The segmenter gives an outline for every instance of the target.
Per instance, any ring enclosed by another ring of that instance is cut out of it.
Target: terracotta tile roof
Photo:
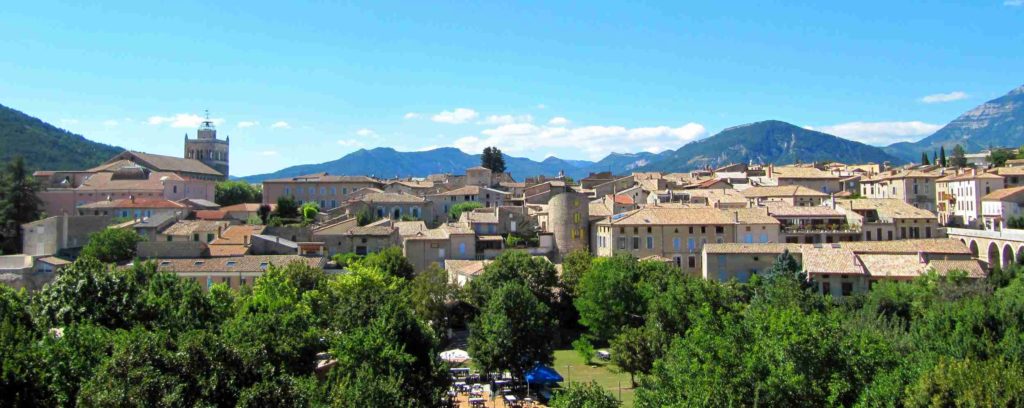
[[[1000,179],[1004,177],[994,173],[978,172],[972,175],[973,171],[965,171],[964,173],[959,175],[953,174],[943,177],[937,180],[941,182],[960,181],[968,180],[985,179]]]
[[[809,274],[834,274],[861,275],[865,273],[864,267],[859,263],[854,252],[848,248],[833,248],[830,246],[815,247],[811,246],[802,248],[802,263],[805,271]]]
[[[244,256],[238,256],[214,258],[193,258],[171,259],[160,259],[157,263],[158,270],[162,272],[180,273],[199,272],[261,272],[271,265],[284,266],[294,262],[301,262],[311,267],[322,268],[325,263],[325,258],[321,256],[277,255],[248,255]]]
[[[794,206],[786,202],[770,201],[765,203],[765,207],[768,209],[768,213],[772,216],[779,217],[844,217],[844,214],[827,206]]]
[[[871,182],[887,180],[893,180],[909,178],[926,178],[937,179],[943,176],[939,173],[934,171],[928,172],[917,170],[895,170],[880,173],[871,177],[863,178],[861,182]]]
[[[859,258],[870,276],[875,277],[887,277],[910,278],[919,276],[927,271],[927,264],[921,262],[920,257],[916,254],[859,254]]]
[[[452,235],[474,235],[475,233],[469,226],[462,223],[445,223],[438,227],[433,229],[424,230],[405,237],[408,240],[437,240],[448,239]]]
[[[422,221],[398,221],[393,223],[398,230],[400,236],[406,236],[415,234],[421,231],[427,230],[426,224]]]
[[[828,197],[827,194],[798,185],[788,185],[784,186],[759,186],[746,189],[741,192],[742,195],[749,198],[793,197]]]
[[[738,224],[779,224],[778,220],[767,215],[763,209],[736,209],[732,210],[703,207],[667,207],[650,206],[617,215],[612,217],[611,224],[620,225],[708,225],[717,224],[721,225],[736,224],[738,216]],[[609,221],[600,221],[604,224]]]
[[[260,203],[242,203],[228,206],[220,208],[221,211],[230,212],[257,212],[262,204]],[[276,204],[270,204],[271,208],[276,207]]]
[[[631,205],[635,204],[635,203],[632,197],[626,195],[618,194],[614,196],[614,201],[616,204]]]
[[[426,201],[424,198],[404,193],[373,192],[368,194],[363,195],[359,200],[369,203],[425,203]]]
[[[78,206],[78,208],[84,209],[105,208],[143,208],[150,209],[154,208],[165,209],[179,209],[186,208],[186,206],[170,200],[153,198],[138,198],[134,199],[123,199],[99,201]]]
[[[478,210],[463,212],[460,222],[479,223],[498,223],[499,219],[496,208],[489,208],[482,211]]]
[[[930,239],[899,240],[889,241],[862,241],[844,242],[837,244],[823,244],[830,246],[837,245],[842,249],[846,249],[859,254],[915,254],[922,252],[929,254],[970,255],[970,251],[960,240],[945,238]],[[813,244],[759,243],[707,243],[704,248],[710,254],[748,253],[755,254],[778,254],[787,249],[791,252],[802,252],[804,248],[813,248]]]
[[[199,210],[194,213],[196,219],[205,220],[222,220],[228,217],[228,213],[222,210]]]
[[[1013,201],[1018,202],[1024,199],[1024,187],[1013,187],[1011,188],[1007,188],[996,190],[982,197],[982,201]]]
[[[386,236],[390,235],[396,231],[395,227],[392,224],[391,220],[386,218],[371,223],[364,226],[357,226],[349,230],[346,234],[349,235],[372,236]]]
[[[485,266],[491,261],[481,260],[457,260],[453,259],[445,261],[445,270],[451,273],[464,276],[473,277],[477,276],[483,273]]]
[[[972,259],[970,260],[931,260],[928,264],[928,269],[933,269],[941,275],[947,275],[950,271],[957,270],[967,272],[967,276],[971,278],[983,278],[987,276],[987,274],[981,266],[978,260]]]
[[[789,178],[812,179],[837,179],[840,177],[813,167],[783,166],[773,168],[773,178]]]
[[[772,254],[777,255],[783,253],[786,249],[793,253],[800,253],[805,246],[811,246],[808,244],[768,243],[709,243],[704,246],[706,252],[710,254],[734,254],[738,253],[747,254]]]
[[[254,235],[262,234],[266,227],[261,225],[233,225],[224,230],[221,235],[210,244],[214,246],[219,245],[243,245],[246,241],[246,237],[250,237]]]
[[[856,199],[836,200],[836,205],[845,209],[855,211],[868,211],[875,210],[880,218],[887,221],[895,219],[937,219],[937,215],[929,211],[915,207],[899,199],[877,199],[864,198]]]
[[[158,172],[177,172],[192,173],[219,176],[224,176],[224,175],[198,160],[139,152],[131,151],[127,151],[118,155],[108,163],[112,163],[119,160],[130,160]]]
[[[179,181],[185,180],[173,173],[161,172],[153,172],[145,179],[117,179],[113,177],[115,173],[105,172],[99,172],[91,175],[83,181],[78,190],[130,191],[149,190],[162,192],[164,188],[162,180],[167,179]]]
[[[190,236],[196,233],[203,233],[216,232],[228,227],[230,223],[226,221],[187,220],[180,220],[163,231],[162,234],[176,236]]]
[[[286,183],[309,182],[329,183],[336,182],[351,182],[374,183],[379,183],[376,179],[365,176],[355,176],[331,175],[325,172],[317,173],[291,177],[267,180],[263,181],[263,183]]]

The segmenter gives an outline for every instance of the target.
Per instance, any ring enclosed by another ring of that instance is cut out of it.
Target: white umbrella
[[[455,363],[462,363],[470,359],[470,357],[466,351],[459,349],[452,349],[440,353],[440,358],[446,362]]]

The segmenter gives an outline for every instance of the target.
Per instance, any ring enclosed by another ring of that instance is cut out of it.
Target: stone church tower
[[[190,159],[196,159],[223,174],[226,180],[229,175],[229,137],[224,140],[217,139],[217,133],[212,121],[209,118],[209,113],[207,112],[206,117],[198,129],[196,139],[189,139],[187,133],[185,136],[184,157]]]

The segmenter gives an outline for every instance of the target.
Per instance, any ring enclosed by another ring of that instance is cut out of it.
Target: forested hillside
[[[0,104],[0,161],[5,163],[15,156],[20,156],[24,158],[27,166],[32,170],[75,170],[91,168],[104,162],[125,149],[91,141],[84,137],[53,126],[41,120]]]

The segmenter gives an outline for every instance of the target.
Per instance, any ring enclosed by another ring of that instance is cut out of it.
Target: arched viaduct
[[[947,228],[947,234],[949,238],[960,240],[969,248],[975,258],[986,262],[991,270],[995,265],[1005,268],[1018,260],[1024,260],[1024,230],[1008,230],[996,231],[954,228]]]

